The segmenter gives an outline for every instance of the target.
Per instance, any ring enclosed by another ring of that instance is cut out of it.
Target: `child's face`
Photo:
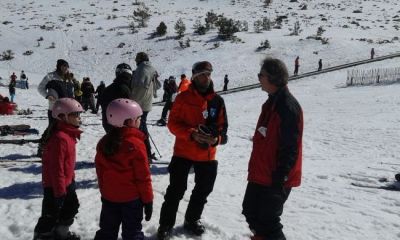
[[[67,123],[72,125],[78,127],[80,126],[81,122],[80,112],[76,112],[74,113],[70,113],[66,119],[66,121]]]
[[[141,120],[141,116],[140,116],[135,119],[136,120],[130,119],[128,122],[127,120],[126,126],[129,127],[139,128],[140,126]]]

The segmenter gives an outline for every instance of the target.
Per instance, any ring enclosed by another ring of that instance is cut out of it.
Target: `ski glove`
[[[55,208],[56,206],[57,210],[61,209],[64,203],[65,199],[65,195],[62,195],[64,196],[54,198]]]
[[[287,179],[287,176],[277,171],[272,173],[272,188],[276,190],[283,190],[284,188],[284,184]]]
[[[144,204],[144,208],[145,218],[146,221],[149,221],[151,218],[153,210],[153,202],[148,203]]]

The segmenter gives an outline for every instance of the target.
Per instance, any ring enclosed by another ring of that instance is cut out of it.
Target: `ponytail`
[[[108,157],[116,153],[120,146],[122,142],[122,137],[121,128],[119,128],[113,127],[106,135],[104,140],[105,142],[104,143],[103,154]]]

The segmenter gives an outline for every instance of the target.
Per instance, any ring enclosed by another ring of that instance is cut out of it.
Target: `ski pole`
[[[148,134],[149,138],[153,144],[157,152],[160,157],[161,159],[162,157],[162,156],[159,151],[153,139],[150,134],[149,132]]]

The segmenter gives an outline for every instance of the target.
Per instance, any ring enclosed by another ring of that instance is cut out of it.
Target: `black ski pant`
[[[295,65],[294,75],[298,75],[299,67],[299,65]]]
[[[58,209],[52,188],[44,188],[44,195],[42,203],[42,209],[41,216],[38,221],[34,229],[35,233],[47,233],[52,231],[54,227],[58,225],[69,226],[73,224],[74,218],[78,212],[79,203],[75,189],[75,181],[67,187],[67,191],[62,207]]]
[[[40,140],[38,144],[38,149],[37,156],[41,157],[42,155],[43,150],[45,143],[47,140],[49,136],[49,129],[51,125],[56,123],[56,119],[52,117],[52,111],[50,110],[49,109],[47,113],[48,117],[48,123],[49,123],[47,127],[42,134]]]
[[[168,111],[170,111],[173,101],[172,103],[171,99],[167,99],[164,105],[162,112],[161,119],[165,120],[166,122],[167,118]]]
[[[266,239],[270,240],[285,239],[284,235],[282,231],[283,226],[280,222],[280,217],[282,214],[284,204],[290,194],[291,188],[287,188],[278,190],[269,186],[265,186],[255,183],[249,182],[247,186],[242,206],[243,208],[242,213],[245,217],[250,229],[257,235],[262,236]]]
[[[128,202],[118,203],[109,201],[103,198],[102,199],[102,207],[100,217],[100,229],[96,233],[94,240],[117,240],[120,226],[122,223],[122,239],[127,240],[144,240],[144,235],[142,231],[143,209],[143,204],[140,199],[133,200]]]
[[[193,167],[195,176],[195,185],[191,195],[189,203],[186,211],[185,218],[186,222],[193,222],[200,219],[209,194],[212,192],[217,173],[217,168],[218,162],[214,160],[210,161],[193,161],[183,158],[173,156],[170,164],[168,168],[170,175],[170,183],[167,189],[167,191],[164,197],[165,201],[162,205],[160,216],[160,225],[172,228],[175,224],[176,219],[176,215],[179,205],[180,200],[182,199],[187,188],[187,181],[190,169]]]
[[[92,112],[96,112],[96,109],[94,101],[94,96],[92,95],[90,96],[84,96],[82,99],[82,106],[85,111],[88,111],[86,110],[91,109]]]
[[[151,147],[149,138],[150,138],[147,126],[147,116],[149,112],[143,111],[143,113],[141,117],[141,121],[139,129],[144,133],[147,137],[144,142],[146,147],[148,157],[152,156],[151,155]]]
[[[228,89],[228,83],[224,83],[223,90],[223,91],[227,91]]]

